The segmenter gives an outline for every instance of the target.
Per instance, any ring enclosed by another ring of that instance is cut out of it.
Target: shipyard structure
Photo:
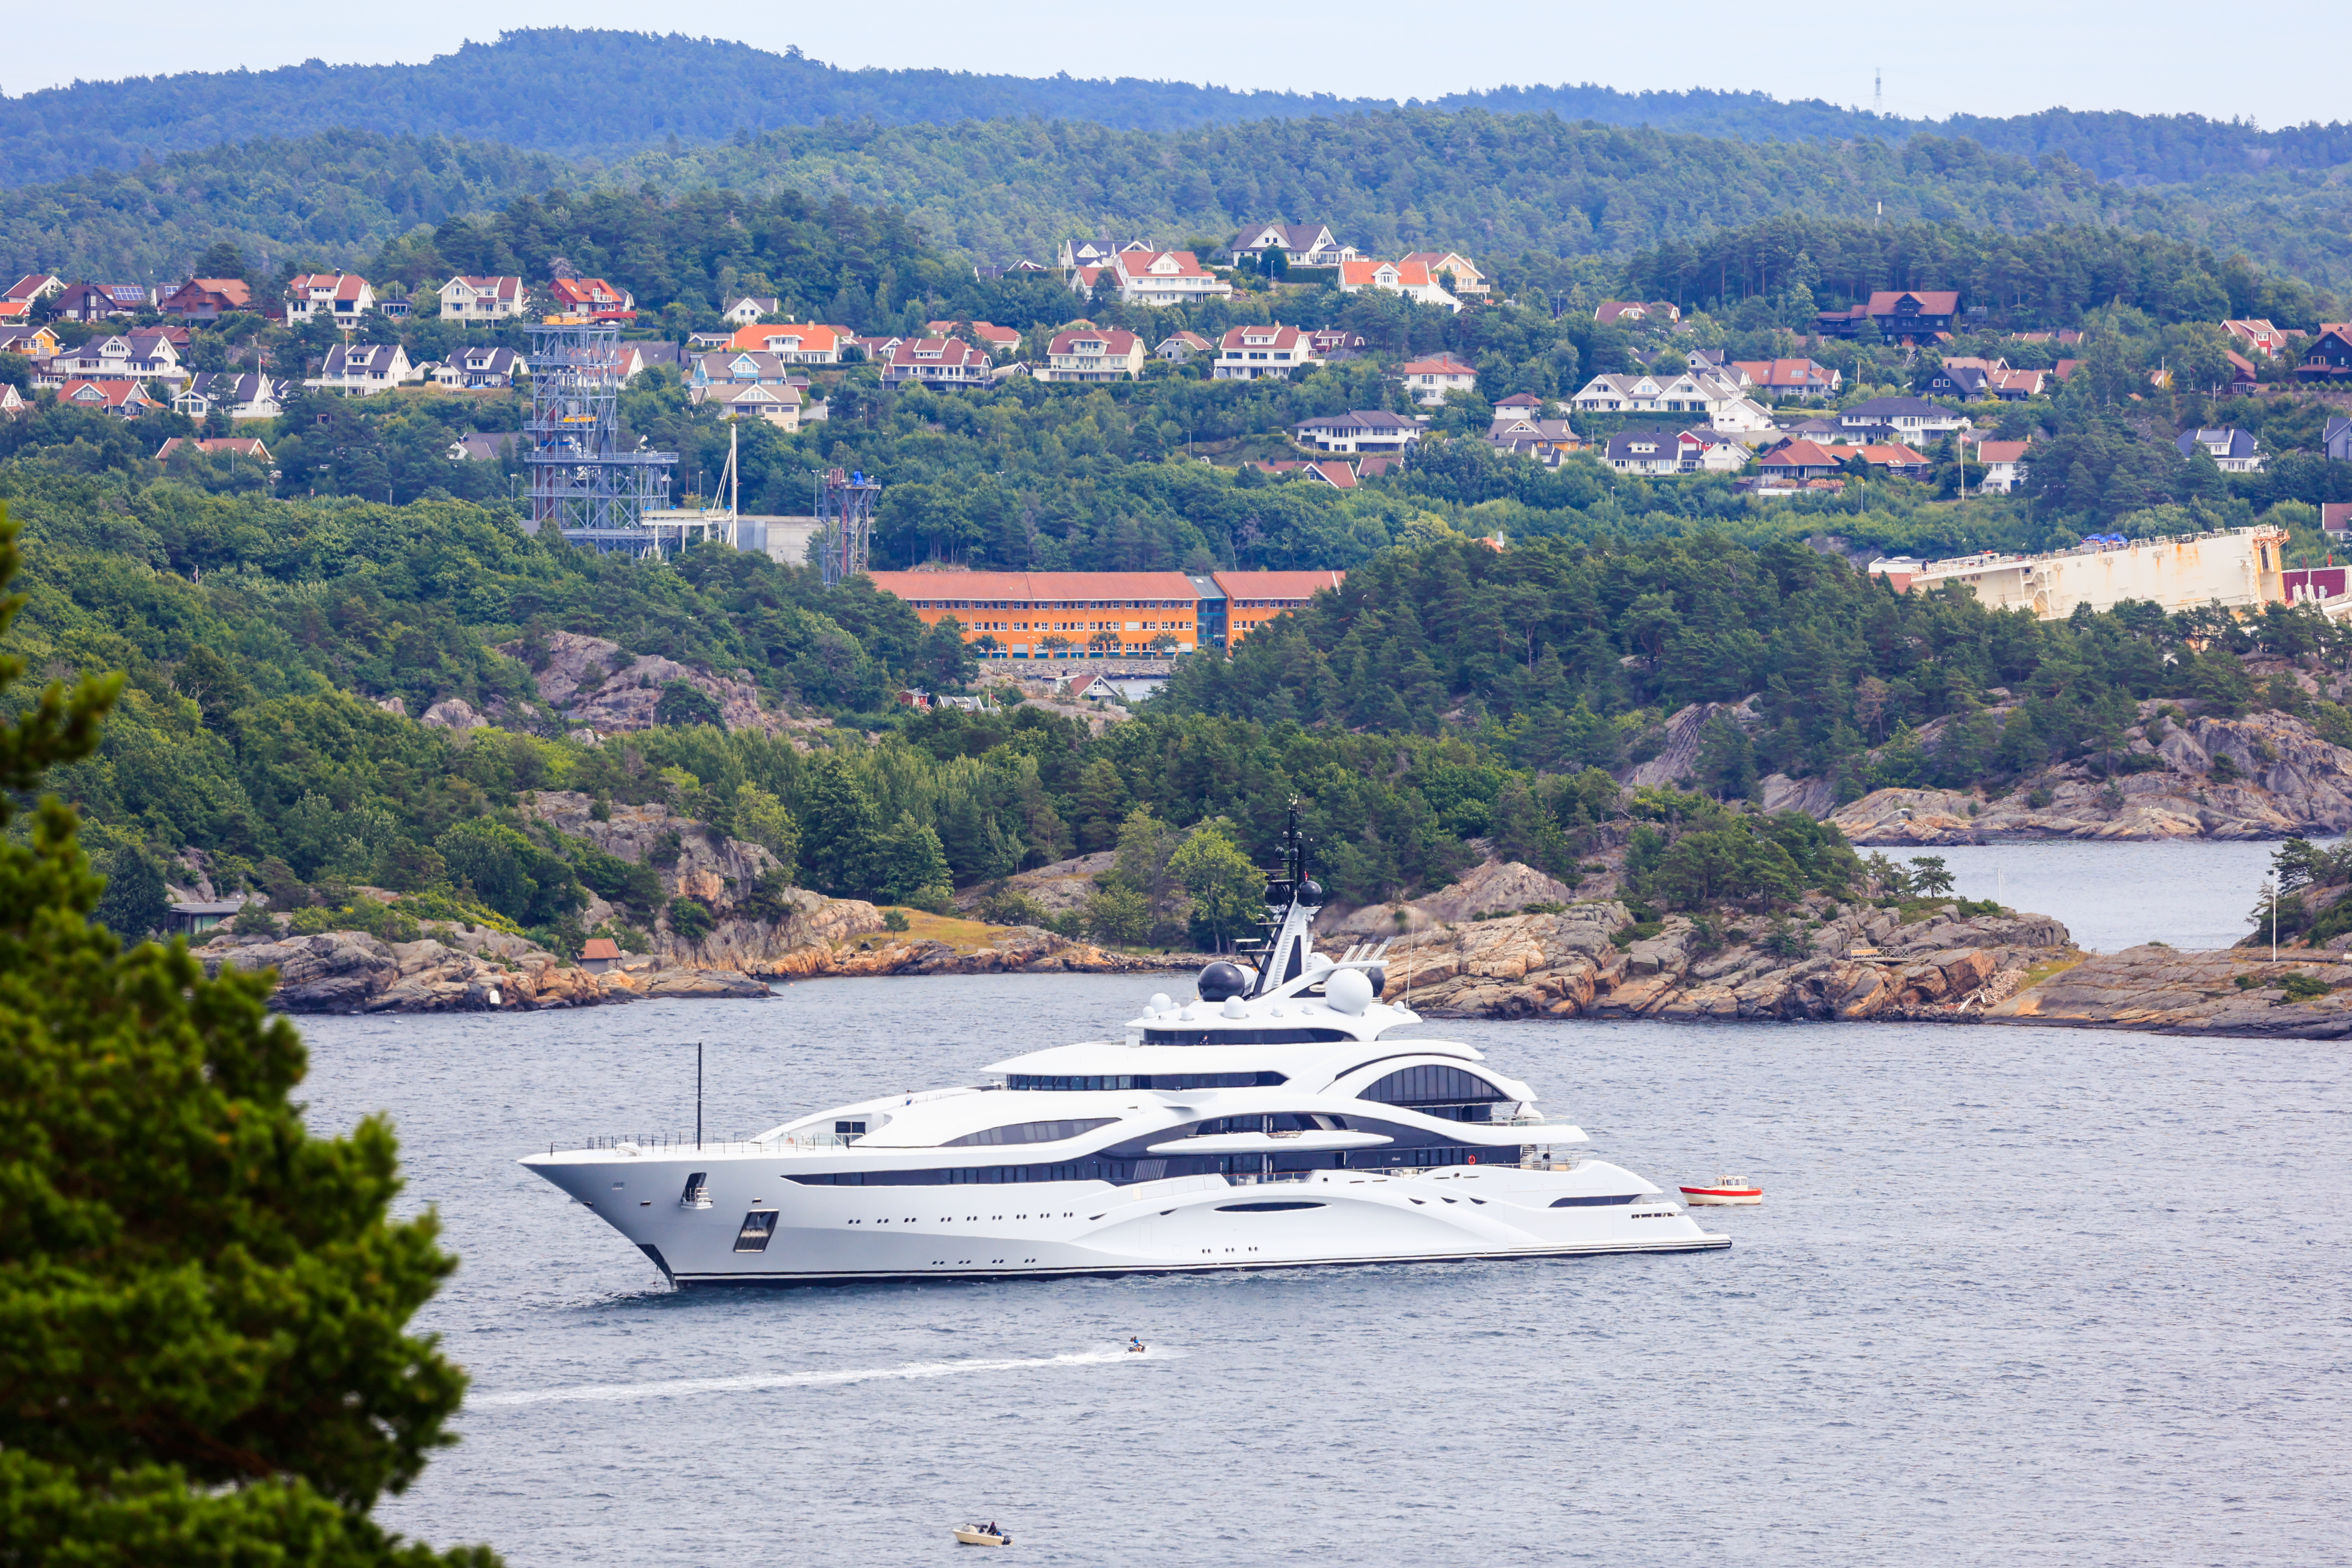
[[[1953,586],[1965,590],[1994,609],[2026,609],[2043,619],[2062,619],[2082,605],[2102,612],[2126,601],[2154,602],[2168,613],[2215,605],[2240,611],[2259,611],[2264,605],[2326,597],[2315,574],[2286,573],[2282,561],[2288,536],[2284,529],[2264,525],[2202,533],[2137,540],[2087,541],[2071,550],[2026,556],[1991,552],[1936,561],[1888,556],[1871,563],[1868,570],[1902,592]]]

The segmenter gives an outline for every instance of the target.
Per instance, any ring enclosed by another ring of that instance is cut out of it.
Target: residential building
[[[2228,389],[2232,395],[2250,395],[2258,392],[2260,387],[2259,373],[2252,361],[2245,356],[2233,350],[2224,352],[2230,373]]]
[[[1532,394],[1519,393],[1504,397],[1494,405],[1494,417],[1497,428],[1508,422],[1518,421],[1532,422],[1539,417],[1543,404],[1542,399]]]
[[[0,326],[0,353],[15,353],[38,360],[49,359],[59,352],[59,341],[53,328],[45,324],[38,326]]]
[[[1490,429],[1487,441],[1499,452],[1529,458],[1550,468],[1558,468],[1564,458],[1584,450],[1588,445],[1566,420],[1530,419],[1519,416],[1507,419],[1498,418]]]
[[[57,291],[55,311],[59,319],[88,322],[104,319],[133,316],[153,305],[154,293],[145,286],[133,283],[97,283],[82,281]]]
[[[48,373],[61,380],[70,378],[160,380],[176,384],[186,382],[189,374],[181,364],[174,342],[158,332],[117,334],[90,339],[76,349],[65,350],[51,357]]]
[[[987,353],[962,340],[949,338],[925,338],[900,342],[891,353],[884,367],[882,378],[885,386],[898,386],[914,381],[932,387],[988,386],[992,381],[992,362]]]
[[[1675,475],[1682,471],[1677,434],[1663,430],[1621,431],[1609,437],[1602,457],[1607,465],[1617,471],[1645,476]]]
[[[2225,320],[2221,325],[2243,350],[2251,353],[2258,353],[2267,357],[2277,357],[2290,346],[2290,335],[2265,319]]]
[[[1839,454],[1812,440],[1801,439],[1789,442],[1766,453],[1758,466],[1768,478],[1802,480],[1838,475],[1843,470],[1843,461]]]
[[[2333,383],[2352,379],[2352,327],[2345,323],[2324,323],[2320,331],[2305,347],[2297,373],[2299,379],[2307,382]]]
[[[1813,400],[1833,396],[1842,385],[1843,373],[1808,359],[1781,359],[1759,362],[1734,362],[1726,368],[1743,378],[1742,385],[1775,398]]]
[[[1876,435],[1888,435],[1906,439],[1921,436],[1951,433],[1972,427],[1972,422],[1959,414],[1920,397],[1896,396],[1867,400],[1843,410],[1838,416],[1841,429],[1862,439]]]
[[[31,304],[42,299],[62,293],[66,287],[62,279],[53,274],[37,273],[22,276],[0,294],[0,301]]]
[[[451,445],[447,454],[451,461],[500,461],[512,458],[520,449],[520,437],[513,432],[467,433]]]
[[[440,384],[468,389],[502,389],[513,386],[518,378],[528,374],[528,363],[517,351],[502,347],[467,346],[459,348],[442,367],[443,374],[435,378]]]
[[[1384,410],[1359,410],[1302,421],[1294,426],[1294,438],[1302,446],[1328,452],[1361,453],[1401,453],[1420,441],[1423,430],[1418,421]]]
[[[1097,277],[1109,277],[1122,303],[1163,306],[1184,304],[1212,298],[1230,298],[1234,287],[1202,266],[1192,251],[1121,251],[1101,268],[1080,268],[1074,276],[1074,286],[1080,294],[1091,294]]]
[[[286,291],[286,315],[290,326],[324,319],[347,327],[356,322],[376,305],[376,298],[372,286],[357,274],[339,273],[298,275],[289,282]]]
[[[1959,293],[1954,290],[1883,290],[1873,293],[1866,302],[1843,311],[1819,311],[1816,325],[1822,337],[1853,337],[1864,321],[1871,321],[1887,342],[1912,344],[1932,342],[1949,331],[1959,309]]]
[[[2152,602],[2168,613],[2219,604],[2226,609],[2253,609],[2286,599],[2281,574],[2288,535],[2283,528],[2257,525],[2200,537],[2138,541],[2122,544],[2080,545],[2072,550],[2029,556],[1989,552],[1937,561],[1889,558],[1873,562],[1868,569],[1899,592],[1956,585],[1994,609],[2025,608],[2042,620],[2063,619],[2081,605],[2101,612],[2126,600]]]
[[[2192,456],[2199,449],[2203,449],[2224,473],[2250,473],[2262,471],[2263,461],[2255,437],[2245,431],[2232,427],[2185,431],[2176,439],[2176,447],[2184,458]]]
[[[1932,471],[1932,463],[1927,457],[1905,445],[1892,444],[1864,444],[1853,455],[1866,464],[1900,477],[1925,478]]]
[[[328,351],[320,376],[306,379],[305,385],[365,395],[382,393],[421,379],[421,373],[410,364],[404,348],[398,345],[335,345]]]
[[[1974,456],[1986,470],[1979,483],[1983,491],[2003,494],[2012,493],[2021,486],[2031,470],[2025,455],[2031,445],[2030,440],[1989,440],[1977,444]]]
[[[1318,225],[1294,225],[1275,222],[1244,226],[1229,249],[1237,259],[1244,257],[1261,262],[1268,252],[1280,252],[1291,267],[1331,268],[1358,256],[1355,247],[1340,245],[1328,226]]]
[[[1323,484],[1338,489],[1348,490],[1359,488],[1356,467],[1344,461],[1329,459],[1307,460],[1250,461],[1242,466],[1277,477],[1300,474],[1311,482]]]
[[[1218,572],[1212,574],[1225,601],[1224,647],[1229,650],[1280,616],[1304,608],[1318,592],[1341,588],[1346,573],[1335,570],[1313,571]]]
[[[1389,262],[1368,259],[1348,259],[1339,264],[1339,287],[1343,292],[1353,293],[1373,289],[1400,293],[1421,303],[1440,307],[1457,313],[1461,308],[1460,300],[1439,285],[1425,263],[1415,261]]]
[[[1401,258],[1400,265],[1420,264],[1430,277],[1453,295],[1483,299],[1491,292],[1490,284],[1483,273],[1466,258],[1457,252],[1416,251]]]
[[[100,380],[77,378],[68,380],[58,390],[59,405],[114,415],[124,419],[135,419],[161,406],[149,397],[139,381],[124,379]]]
[[[1416,402],[1425,406],[1441,406],[1451,391],[1475,391],[1477,374],[1475,368],[1443,353],[1434,357],[1407,362],[1399,371],[1407,390]]]
[[[1312,329],[1308,333],[1309,345],[1314,354],[1326,361],[1354,358],[1368,348],[1367,341],[1361,334],[1337,329]]]
[[[1172,651],[1190,653],[1199,645],[1201,588],[1185,574],[1171,572],[1095,573],[877,572],[870,574],[877,588],[905,600],[927,626],[954,617],[968,642],[991,637],[1015,659],[1106,658],[1149,654],[1162,637],[1172,641]]]
[[[1153,252],[1156,247],[1142,239],[1132,239],[1122,244],[1105,237],[1066,240],[1063,242],[1058,262],[1059,268],[1066,272],[1087,268],[1097,268],[1109,265],[1113,258],[1123,254]]]
[[[1677,434],[1675,445],[1678,471],[1685,473],[1706,472],[1737,472],[1747,467],[1752,457],[1749,447],[1711,430],[1686,429]]]
[[[1642,324],[1674,325],[1679,323],[1680,314],[1678,307],[1667,301],[1612,301],[1601,302],[1595,310],[1595,321],[1606,325],[1633,326]]]
[[[160,312],[191,321],[211,322],[232,311],[247,311],[255,309],[250,287],[240,279],[191,279],[163,295],[156,303]]]
[[[1666,374],[1606,374],[1595,377],[1570,401],[1576,411],[1591,414],[1705,414],[1711,427],[1720,432],[1764,432],[1774,428],[1769,412],[1748,397],[1731,376],[1706,369]]]
[[[845,348],[853,347],[863,353],[869,363],[886,363],[898,347],[907,340],[895,335],[878,336],[858,336],[846,340],[844,344]]]
[[[200,452],[206,455],[232,455],[266,466],[272,461],[265,442],[256,437],[173,437],[166,439],[155,455],[158,461],[166,460],[176,452],[186,450]]]
[[[1146,354],[1141,339],[1130,331],[1087,328],[1062,331],[1049,341],[1045,365],[1038,373],[1039,378],[1057,382],[1103,382],[1140,377]]]
[[[1215,347],[1202,334],[1184,329],[1172,334],[1156,346],[1154,353],[1160,359],[1180,364],[1186,363],[1194,355],[1212,353]]]
[[[1018,355],[1022,336],[1018,330],[984,321],[940,321],[928,323],[929,335],[945,337],[963,334],[1000,360]],[[1080,321],[1069,324],[1077,327],[1088,327],[1092,323]]]
[[[627,291],[614,287],[601,278],[572,278],[552,279],[548,289],[549,300],[557,313],[585,316],[597,321],[626,321],[635,319],[634,296]]]
[[[730,351],[769,353],[792,363],[839,363],[844,344],[851,339],[844,329],[814,323],[751,324],[738,330],[726,344]],[[895,347],[899,339],[874,340]],[[889,349],[884,348],[875,357],[886,356]],[[854,340],[862,345],[870,340]]]
[[[795,370],[795,362],[781,354],[747,351],[699,354],[693,359],[685,380],[692,401],[704,402],[713,388],[722,390],[743,385],[761,385],[777,388],[809,384],[805,374]]]
[[[472,325],[490,324],[520,319],[529,306],[528,291],[520,276],[454,276],[437,289],[442,318]]]
[[[282,415],[289,390],[284,382],[257,372],[198,372],[171,400],[174,410],[200,421],[217,410],[232,420],[275,419]]]
[[[2352,461],[2352,417],[2339,415],[2328,418],[2322,436],[2322,449],[2327,458],[2339,461]]]
[[[2352,503],[2323,503],[2320,508],[2322,531],[2325,535],[2339,536],[2352,531]]]
[[[713,387],[705,400],[718,406],[723,419],[756,417],[791,434],[800,428],[803,402],[803,393],[793,385],[773,386],[755,383]]]
[[[721,312],[722,319],[740,326],[753,324],[766,318],[782,314],[781,300],[777,297],[744,296],[732,300]]]
[[[30,408],[32,405],[14,384],[0,383],[0,416],[14,416]]]
[[[1212,367],[1213,380],[1252,380],[1271,377],[1286,377],[1293,369],[1319,363],[1313,350],[1309,335],[1301,328],[1273,323],[1238,326],[1227,329],[1218,343],[1218,355]]]

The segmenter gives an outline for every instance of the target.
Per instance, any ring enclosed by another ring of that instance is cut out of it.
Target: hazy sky
[[[1591,80],[1628,90],[1706,86],[1869,107],[1874,67],[1885,68],[1885,109],[1908,116],[2022,112],[2053,106],[2252,117],[2266,127],[2352,116],[2333,72],[2312,64],[2339,51],[2344,13],[2320,0],[2253,0],[2226,8],[2162,0],[2126,6],[2074,0],[1987,0],[1964,7],[1892,7],[1833,0],[1775,8],[1656,7],[1554,0],[1472,5],[1366,0],[1338,7],[1208,0],[1164,8],[1045,0],[996,5],[932,0],[759,8],[683,0],[655,5],[604,0],[485,0],[447,10],[384,12],[261,1],[202,8],[158,0],[114,0],[96,48],[84,11],[27,5],[10,24],[0,89],[12,94],[85,78],[281,66],[313,57],[335,62],[421,61],[504,28],[551,25],[679,31],[804,52],[839,66],[935,67],[1027,75],[1134,76],[1392,99],[1504,85]]]

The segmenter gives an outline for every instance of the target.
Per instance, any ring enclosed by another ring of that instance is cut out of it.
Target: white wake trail
[[[982,1359],[908,1363],[894,1367],[659,1381],[635,1384],[579,1385],[485,1394],[467,1400],[471,1408],[515,1406],[562,1402],[635,1400],[701,1394],[836,1385],[873,1380],[914,1380],[969,1373],[1111,1363],[1119,1362],[1175,1359],[1177,1352],[1155,1348],[1139,1353],[1117,1348],[1023,1359]]]

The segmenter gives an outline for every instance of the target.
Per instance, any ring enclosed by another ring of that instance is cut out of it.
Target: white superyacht
[[[789,1121],[749,1142],[667,1147],[622,1142],[530,1155],[520,1162],[614,1226],[678,1287],[1176,1271],[1717,1249],[1730,1238],[1705,1231],[1661,1189],[1618,1166],[1575,1154],[1584,1131],[1538,1111],[1533,1091],[1456,1042],[1383,1037],[1422,1020],[1406,1006],[1385,1004],[1378,949],[1353,949],[1337,961],[1314,952],[1308,928],[1324,895],[1307,876],[1295,824],[1266,893],[1268,935],[1202,972],[1191,1001],[1155,995],[1121,1038],[1055,1047],[993,1064],[989,1083],[877,1098]]]

